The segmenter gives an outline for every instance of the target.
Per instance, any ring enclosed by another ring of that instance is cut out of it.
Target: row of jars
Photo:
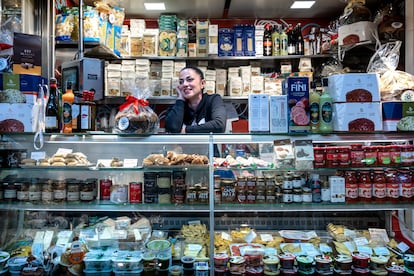
[[[314,168],[321,168],[352,167],[363,167],[386,166],[409,166],[414,165],[414,145],[409,144],[399,145],[376,145],[364,146],[361,144],[352,144],[348,146],[314,146]]]
[[[89,202],[95,200],[97,196],[97,179],[93,178],[82,180],[74,179],[70,178],[66,179],[52,179],[30,178],[24,178],[10,177],[10,176],[3,179],[0,187],[0,199],[5,202],[14,202],[49,203],[54,202],[58,203],[67,202]]]
[[[351,170],[343,171],[342,173],[345,179],[345,184],[346,202],[382,202],[387,201],[391,202],[410,201],[414,200],[414,190],[413,175],[414,171],[409,169],[395,169],[389,168],[387,169],[368,169],[356,171]]]

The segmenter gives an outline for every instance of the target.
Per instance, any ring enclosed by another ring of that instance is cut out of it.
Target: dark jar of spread
[[[247,178],[244,176],[238,176],[236,181],[236,185],[238,189],[247,189]]]
[[[66,193],[66,181],[64,180],[57,180],[53,182],[53,198],[54,202],[59,203],[65,202],[67,194]]]
[[[68,179],[66,180],[67,188],[67,202],[79,202],[80,200],[80,188],[79,181],[75,179]]]
[[[248,190],[255,190],[256,188],[256,177],[254,176],[249,176],[247,177],[246,186]]]
[[[272,204],[276,203],[276,198],[275,191],[273,189],[269,189],[267,190],[266,191],[266,203],[268,204]]]
[[[207,187],[201,187],[198,191],[197,193],[198,203],[203,204],[208,204],[209,202],[209,191]]]
[[[266,185],[265,178],[262,176],[258,176],[256,179],[256,191],[265,191],[266,189]]]
[[[236,193],[235,184],[233,179],[227,179],[225,178],[221,180],[221,202],[224,203],[234,203],[236,199]]]
[[[372,185],[372,197],[373,201],[378,202],[382,202],[386,201],[386,181],[385,174],[383,170],[375,170],[374,173]]]
[[[81,183],[80,192],[80,200],[83,202],[89,202],[93,201],[95,197],[94,193],[95,181],[92,179],[88,179]]]
[[[32,203],[40,203],[41,199],[41,180],[39,179],[34,178],[30,180],[29,193],[29,201]]]
[[[41,188],[42,186],[41,201],[44,203],[49,203],[53,202],[53,186],[54,180],[50,179],[43,179],[45,180],[42,180]]]

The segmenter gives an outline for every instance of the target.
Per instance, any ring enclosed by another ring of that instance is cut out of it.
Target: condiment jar
[[[59,203],[65,202],[66,200],[66,184],[65,180],[56,180],[53,184],[53,198],[54,202]]]
[[[17,189],[16,193],[16,197],[18,201],[23,202],[28,202],[29,200],[29,184],[26,178],[21,178],[16,180],[15,185]]]
[[[230,273],[236,273],[241,275],[245,273],[245,259],[241,256],[232,256],[229,261],[230,265],[230,269],[229,267]]]
[[[51,179],[43,179],[45,180],[42,180],[41,188],[42,186],[41,201],[44,203],[49,203],[53,202],[53,197],[54,187],[53,183],[55,182]]]
[[[92,180],[88,180],[88,179],[81,183],[80,194],[80,200],[83,202],[90,202],[94,200],[94,188],[95,182]]]
[[[364,164],[364,157],[365,157],[363,148],[362,144],[351,144],[350,147],[350,161],[351,167],[362,167]]]
[[[356,171],[346,171],[345,174],[345,192],[346,202],[349,203],[353,203],[358,202],[358,180],[356,175]]]
[[[39,179],[34,178],[32,179],[31,179],[29,187],[29,201],[32,203],[39,203],[41,200],[41,184]]]
[[[198,191],[197,197],[198,199],[198,203],[203,204],[208,204],[209,202],[209,191],[207,187],[201,187]]]
[[[221,181],[221,195],[222,199],[221,202],[224,203],[234,203],[236,199],[236,192],[235,187],[234,180],[229,178],[223,178]]]
[[[67,202],[79,202],[80,200],[80,192],[79,181],[75,179],[68,179],[66,180],[67,190]]]
[[[7,182],[3,182],[2,187],[3,185],[4,197],[4,201],[8,202],[12,202],[16,200],[17,200],[17,187],[14,182],[10,182],[6,181]]]
[[[358,184],[358,196],[360,201],[363,202],[370,202],[372,199],[372,186],[371,175],[371,171],[367,170],[361,170],[360,172]]]
[[[386,200],[386,180],[385,175],[383,170],[375,170],[374,173],[372,184],[372,197],[373,201],[378,202],[382,202]]]

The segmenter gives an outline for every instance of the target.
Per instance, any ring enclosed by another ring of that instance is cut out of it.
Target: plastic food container
[[[111,270],[112,266],[111,261],[111,257],[107,255],[100,251],[91,251],[87,253],[86,253],[84,258],[85,270],[90,271],[104,271]]]
[[[286,269],[292,269],[294,265],[295,258],[296,258],[294,254],[288,253],[283,253],[278,256],[280,260],[280,262],[281,268]]]
[[[388,275],[391,276],[397,276],[404,275],[405,273],[405,271],[403,267],[397,265],[394,265],[386,267],[387,272],[388,270]]]
[[[272,273],[276,273],[279,272],[279,265],[280,261],[278,257],[276,256],[265,256],[263,259],[264,266],[264,270],[265,274],[269,272],[271,272],[271,274],[266,274],[268,275],[272,275]]]
[[[17,257],[13,257],[8,260],[7,264],[9,268],[9,272],[12,272],[21,271],[26,263],[27,263],[27,257],[21,256],[15,256]]]
[[[10,257],[10,254],[8,252],[4,251],[0,251],[0,271],[2,271],[5,267]]]
[[[86,269],[83,271],[85,276],[111,276],[112,274],[112,269],[97,270],[91,269]]]
[[[370,260],[370,263],[369,267],[371,271],[378,270],[384,270],[385,272],[385,266],[387,263],[389,259],[389,256],[372,256]]]
[[[335,269],[339,271],[347,271],[351,270],[352,264],[352,259],[350,256],[344,255],[338,255],[335,259]]]
[[[298,269],[303,272],[307,271],[311,271],[313,266],[313,258],[309,257],[311,256],[303,255],[299,255],[301,256],[297,256],[296,259],[298,265]]]
[[[366,254],[357,252],[352,254],[352,262],[354,267],[359,268],[364,268],[362,269],[368,268],[370,259],[370,256]]]
[[[194,267],[195,258],[191,256],[183,256],[181,259],[182,265],[183,263],[183,268],[186,269],[193,269]]]
[[[235,257],[231,257],[229,261],[230,263],[230,272],[231,274],[238,273],[242,274],[245,273],[245,260],[243,257],[239,256],[233,256]]]
[[[141,274],[143,270],[142,268],[135,270],[125,271],[113,270],[114,275],[117,276],[128,276],[132,275],[137,276],[141,275]]]
[[[330,256],[324,255],[317,255],[319,256],[315,256],[315,266],[317,271],[318,269],[318,272],[325,271],[330,271],[331,269],[332,259]]]
[[[178,265],[174,265],[170,267],[169,270],[171,276],[180,276],[182,274],[183,270],[182,266]]]
[[[214,254],[214,264],[216,268],[220,270],[220,269],[224,269],[227,265],[229,258],[228,254],[224,253]]]
[[[141,269],[142,271],[142,254],[138,252],[126,251],[119,251],[115,253],[114,254],[111,260],[112,260],[112,267],[114,271],[129,271],[133,270],[135,271]]]

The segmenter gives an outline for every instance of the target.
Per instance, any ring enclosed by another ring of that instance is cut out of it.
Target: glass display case
[[[385,250],[396,259],[404,252],[396,245],[403,240],[408,253],[412,250],[411,237],[395,226],[396,221],[410,231],[409,218],[404,217],[412,206],[412,135],[404,133],[306,135],[235,134],[231,135],[118,135],[96,132],[69,135],[59,134],[46,134],[44,146],[39,152],[33,149],[33,134],[2,134],[1,161],[1,249],[14,257],[42,252],[38,259],[42,259],[45,271],[53,272],[70,269],[89,272],[88,262],[72,260],[76,252],[72,245],[79,243],[83,254],[109,248],[110,253],[128,251],[146,254],[149,241],[167,240],[171,259],[166,268],[156,270],[159,274],[177,264],[184,265],[183,257],[194,257],[197,263],[208,262],[211,273],[218,273],[223,269],[217,263],[218,253],[232,257],[249,252],[244,246],[257,246],[261,261],[259,266],[263,269],[263,258],[270,255],[278,256],[282,253],[299,253],[310,249],[288,249],[291,243],[313,244],[311,257],[325,253],[320,244],[326,244],[332,257],[344,251]],[[382,174],[382,178],[370,178],[369,185],[362,181],[364,172],[372,176]],[[376,152],[375,164],[369,161],[370,152]],[[353,241],[354,249],[339,245]],[[117,264],[112,257],[111,269],[115,270]],[[145,261],[140,263],[142,270],[146,267]],[[155,262],[160,265],[162,257]]]

